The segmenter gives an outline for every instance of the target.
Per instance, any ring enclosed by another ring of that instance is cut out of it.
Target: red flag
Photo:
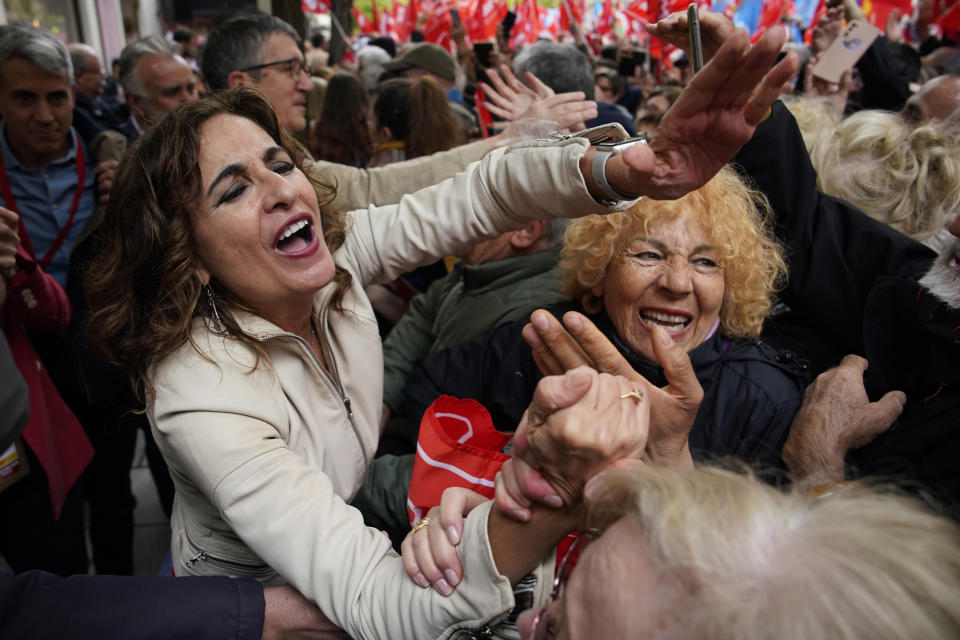
[[[810,24],[804,34],[804,40],[805,44],[810,45],[812,42],[812,38],[813,30],[817,25],[820,19],[827,11],[825,0],[820,0],[811,20]]]
[[[615,18],[613,8],[612,0],[604,0],[601,12],[593,29],[601,36],[607,36],[612,32],[613,24]]]
[[[449,51],[451,42],[450,35],[450,29],[452,25],[452,18],[449,11],[449,7],[445,0],[427,0],[422,6],[422,10],[430,15],[423,25],[422,30],[425,41],[435,43],[441,46]]]
[[[394,23],[396,27],[398,41],[401,43],[407,42],[415,29],[419,11],[419,4],[418,0],[409,0],[408,5],[403,5],[398,2],[394,2]]]
[[[496,431],[487,410],[475,400],[461,400],[448,396],[440,396],[425,412],[420,425],[415,462],[409,489],[407,505],[411,524],[416,523],[432,507],[439,504],[441,494],[447,487],[456,486],[468,488],[490,498],[494,495],[494,479],[501,466],[510,457],[500,452],[512,436]]]
[[[517,13],[517,17],[510,44],[512,49],[516,49],[522,45],[534,43],[539,36],[542,29],[541,10],[535,0],[521,0],[516,9]]]
[[[496,37],[497,28],[507,12],[507,6],[505,0],[476,0],[466,9],[468,17],[466,25],[470,39],[475,42],[480,42],[490,40]]]
[[[629,33],[641,41],[645,39],[646,35],[645,26],[648,22],[647,5],[647,0],[634,0],[623,10],[623,14],[629,22]]]
[[[330,11],[332,7],[329,0],[302,0],[301,6],[303,11],[310,13],[324,13]]]
[[[572,21],[582,25],[585,8],[585,0],[562,0],[560,8],[561,10],[561,16],[560,25],[563,30],[569,30],[571,22]]]
[[[375,29],[374,23],[363,12],[358,10],[354,5],[351,10],[357,25],[360,34],[373,34]]]
[[[751,39],[754,43],[758,40],[766,30],[779,23],[785,9],[785,5],[783,0],[763,0],[760,16],[754,33]]]

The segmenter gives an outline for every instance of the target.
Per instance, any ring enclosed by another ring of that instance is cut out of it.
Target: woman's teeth
[[[653,311],[641,311],[640,316],[648,324],[661,326],[668,329],[677,329],[685,327],[690,323],[691,319],[686,316]]]
[[[286,240],[309,224],[309,220],[303,219],[289,226],[279,238],[279,242]]]

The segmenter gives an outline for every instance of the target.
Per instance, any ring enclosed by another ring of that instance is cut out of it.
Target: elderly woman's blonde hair
[[[840,483],[814,496],[795,489],[785,492],[760,482],[750,474],[703,466],[689,473],[648,465],[639,465],[636,469],[609,473],[588,484],[588,523],[601,529],[626,516],[669,594],[679,594],[680,601],[666,599],[658,612],[668,623],[661,638],[728,640],[803,640],[818,638],[836,640],[951,639],[960,637],[960,527],[904,496],[854,483]],[[610,584],[611,591],[629,593],[630,584]]]
[[[591,291],[606,279],[610,268],[623,258],[628,244],[636,237],[646,235],[655,225],[674,220],[688,213],[690,223],[698,223],[719,251],[719,263],[723,270],[725,286],[720,315],[721,327],[725,335],[736,337],[755,337],[759,335],[774,292],[786,273],[786,267],[779,248],[769,229],[769,206],[762,194],[749,188],[731,168],[726,167],[701,188],[673,201],[642,200],[629,210],[607,215],[588,216],[569,223],[562,252],[561,271],[567,296],[580,300],[587,312],[596,313],[602,306],[602,300]]]
[[[932,123],[914,126],[892,112],[872,110],[859,111],[841,120],[823,114],[823,105],[807,100],[795,100],[787,104],[796,117],[818,178],[818,187],[825,193],[847,201],[874,218],[921,242],[925,241],[944,229],[945,225],[960,211],[960,146],[944,124]]]

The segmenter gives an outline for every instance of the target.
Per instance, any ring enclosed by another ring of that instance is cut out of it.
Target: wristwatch
[[[640,144],[647,144],[644,138],[637,137],[617,142],[603,142],[596,145],[596,150],[591,163],[591,174],[599,190],[605,199],[600,202],[607,206],[611,206],[621,201],[639,199],[640,195],[622,193],[614,188],[607,179],[605,169],[607,161],[613,156],[623,152],[627,148]]]

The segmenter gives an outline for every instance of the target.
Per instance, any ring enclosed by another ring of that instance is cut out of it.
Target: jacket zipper
[[[258,569],[270,569],[269,565],[264,563],[258,564],[251,564],[227,559],[216,556],[212,556],[195,544],[188,534],[184,530],[184,537],[188,545],[193,549],[200,549],[196,554],[186,561],[186,564],[191,567],[195,566],[199,561],[208,561],[214,564],[218,564],[222,566],[244,570],[246,572]]]
[[[327,348],[325,340],[320,346],[324,353],[325,357],[329,359],[333,371],[332,376],[322,365],[318,359],[317,363],[323,373],[331,380],[340,395],[346,411],[349,422],[363,454],[364,462],[364,476],[366,475],[367,469],[367,461],[370,457],[367,452],[361,435],[355,420],[350,400],[347,396],[340,382],[339,372],[335,357],[331,349]],[[321,315],[321,326],[325,327],[327,323],[328,311],[329,307],[324,305]]]
[[[321,349],[323,349],[324,355],[329,361],[333,370],[332,375],[316,355],[305,340],[296,334],[288,332],[268,334],[263,335],[261,339],[268,339],[278,337],[288,337],[297,340],[304,346],[323,375],[337,392],[344,407],[351,427],[360,447],[364,460],[364,476],[367,471],[367,461],[369,457],[355,420],[350,399],[347,396],[339,380],[339,375],[336,360],[331,350],[326,347],[325,341],[321,341]],[[328,307],[324,307],[322,312],[321,319],[322,326],[326,326]]]

